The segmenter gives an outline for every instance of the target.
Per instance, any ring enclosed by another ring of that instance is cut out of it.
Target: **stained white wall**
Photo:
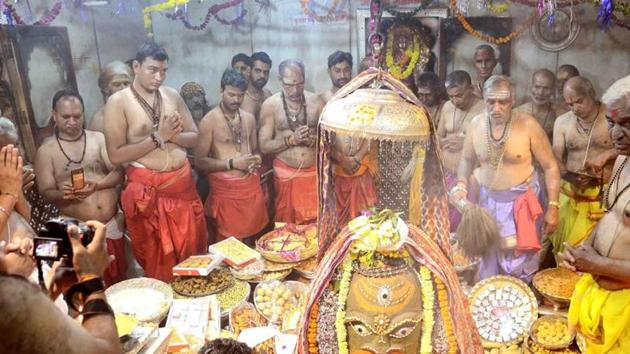
[[[155,40],[166,47],[171,57],[170,67],[166,84],[178,89],[185,81],[197,81],[205,87],[210,103],[217,103],[220,77],[234,53],[266,50],[274,62],[269,87],[273,91],[278,91],[277,64],[284,59],[297,56],[305,62],[307,71],[307,89],[319,92],[328,89],[330,83],[326,70],[327,55],[338,49],[352,52],[358,64],[356,9],[366,7],[367,0],[340,0],[348,16],[326,24],[310,22],[302,11],[299,0],[270,0],[270,7],[262,7],[255,0],[244,0],[244,7],[248,12],[245,23],[237,27],[222,25],[212,18],[207,29],[200,32],[188,30],[180,23],[168,19],[162,14],[153,14]],[[527,84],[532,71],[544,67],[554,70],[562,63],[574,63],[585,76],[593,80],[599,94],[617,78],[630,74],[630,31],[618,28],[603,33],[595,22],[596,8],[590,5],[578,5],[576,9],[577,20],[583,24],[579,37],[571,47],[558,53],[546,52],[538,48],[527,31],[512,44],[511,76],[519,85],[519,98],[525,99]],[[127,0],[124,14],[112,13],[113,7],[95,8],[82,14],[76,9],[64,9],[53,25],[68,27],[79,88],[85,98],[88,117],[103,103],[97,84],[99,65],[115,59],[125,60],[133,56],[138,46],[146,39],[140,11],[143,0]],[[471,38],[456,47],[453,69],[472,70],[472,50],[479,42]],[[222,2],[218,0],[191,0],[188,12],[190,22],[199,24],[210,5]],[[515,26],[526,18],[533,9],[515,4],[508,15],[515,17]],[[39,17],[52,1],[31,0],[35,17]],[[232,18],[239,9],[231,9],[221,12],[223,18]],[[17,3],[20,13],[25,13],[25,0]],[[334,0],[321,0],[323,7],[331,4]],[[488,15],[479,11],[472,15]],[[445,3],[433,6],[447,7]]]

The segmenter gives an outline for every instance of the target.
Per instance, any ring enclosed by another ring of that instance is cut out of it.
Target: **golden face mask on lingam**
[[[351,280],[348,294],[345,324],[348,337],[348,343],[349,353],[418,353],[420,347],[422,312],[422,303],[420,285],[418,273],[406,264],[394,267],[357,269]]]

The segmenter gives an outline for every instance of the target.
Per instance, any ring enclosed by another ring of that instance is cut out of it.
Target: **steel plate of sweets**
[[[580,277],[580,275],[565,268],[550,268],[539,272],[533,277],[532,284],[542,295],[553,303],[556,308],[568,306],[575,287]]]
[[[537,317],[538,307],[536,299],[533,293],[526,284],[519,279],[507,276],[495,276],[486,279],[476,284],[471,291],[469,298],[471,311],[480,335],[485,342],[484,346],[490,347],[500,345],[520,343],[527,337],[530,327]]]
[[[318,193],[320,204],[318,223],[319,259],[323,255],[338,232],[351,220],[371,209],[388,209],[401,213],[402,220],[435,235],[441,247],[448,253],[448,205],[439,158],[439,147],[427,113],[415,96],[406,86],[389,74],[379,69],[370,68],[360,74],[337,92],[324,108],[320,117],[318,133]]]

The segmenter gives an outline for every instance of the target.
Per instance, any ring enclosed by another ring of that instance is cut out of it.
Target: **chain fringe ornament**
[[[169,0],[162,3],[152,5],[144,8],[142,12],[143,12],[143,19],[145,28],[148,32],[148,36],[151,37],[154,35],[151,29],[152,25],[152,16],[151,18],[153,12],[159,12],[163,11],[168,10],[177,6],[187,4],[190,0]]]
[[[469,34],[478,39],[484,41],[500,45],[507,43],[511,41],[521,35],[525,30],[531,26],[531,24],[536,17],[536,13],[534,12],[525,23],[524,23],[516,30],[505,36],[499,37],[492,36],[478,31],[475,29],[473,27],[459,9],[457,5],[457,0],[451,0],[450,7],[454,13],[460,23]]]

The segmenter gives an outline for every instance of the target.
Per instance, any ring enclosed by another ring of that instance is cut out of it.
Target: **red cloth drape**
[[[127,229],[131,238],[133,253],[145,272],[146,276],[166,281],[173,279],[172,267],[190,256],[207,252],[208,236],[203,207],[196,190],[191,171],[190,163],[186,162],[179,170],[165,172],[157,172],[149,169],[127,166],[127,185],[121,195],[121,202],[125,215]]]
[[[296,169],[291,167],[276,158],[273,163],[274,169],[274,179],[276,195],[276,208],[275,221],[296,224],[307,224],[316,220],[318,211],[317,182],[316,166],[312,166],[308,168]]]

